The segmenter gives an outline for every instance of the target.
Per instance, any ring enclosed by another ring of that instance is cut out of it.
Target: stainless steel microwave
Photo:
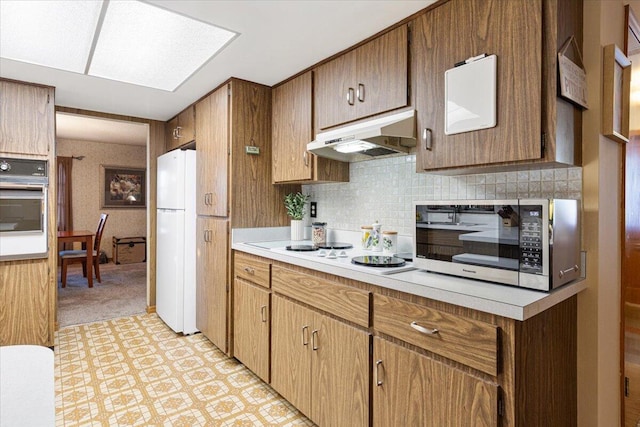
[[[559,199],[512,199],[508,200],[431,201],[415,202],[414,266],[430,271],[543,291],[549,291],[580,277],[580,240],[579,201]]]

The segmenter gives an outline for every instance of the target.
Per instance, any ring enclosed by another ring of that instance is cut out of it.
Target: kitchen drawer
[[[268,288],[270,287],[270,263],[252,258],[236,251],[234,261],[234,273],[236,277],[242,278],[255,284]]]
[[[484,322],[444,312],[424,306],[381,295],[374,294],[373,315],[373,325],[376,330],[450,359],[492,375],[497,375],[498,341],[498,327]],[[436,329],[436,333],[429,333]]]
[[[310,275],[273,265],[272,284],[273,290],[344,319],[365,327],[369,327],[369,292],[348,286],[338,284]]]

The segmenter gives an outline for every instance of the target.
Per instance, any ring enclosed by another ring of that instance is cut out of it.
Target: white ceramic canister
[[[397,231],[382,231],[382,249],[384,255],[393,256],[397,253]]]
[[[365,250],[371,250],[372,248],[372,233],[373,227],[371,226],[361,226],[362,238],[361,236],[362,249]]]
[[[372,251],[377,252],[382,252],[382,244],[381,225],[376,221],[372,226],[371,238],[372,242]]]

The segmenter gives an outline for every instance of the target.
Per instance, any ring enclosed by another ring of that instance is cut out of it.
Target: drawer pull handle
[[[410,325],[412,328],[422,333],[430,335],[434,335],[439,333],[439,329],[432,329],[426,328],[418,324],[417,322],[413,321]]]
[[[318,330],[313,330],[312,333],[312,350],[316,351],[318,350],[317,341],[318,334]]]
[[[383,362],[382,360],[377,360],[376,363],[376,372],[375,370],[376,376],[376,386],[381,386],[383,385],[383,381],[381,378],[381,377],[379,369]]]
[[[309,327],[305,325],[305,326],[302,327],[302,344],[303,346],[307,346],[309,344],[308,335],[308,329]],[[306,334],[305,332],[306,330]]]
[[[268,319],[267,318],[266,311],[267,307],[268,306],[265,305],[261,306],[261,319],[263,323],[266,323]]]
[[[303,154],[303,158],[304,164],[305,166],[309,166],[309,163],[308,154],[306,150]]]
[[[244,271],[249,274],[253,275],[255,274],[255,270],[252,268],[248,267],[244,267]]]

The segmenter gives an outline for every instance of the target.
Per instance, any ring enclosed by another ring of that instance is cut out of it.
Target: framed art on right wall
[[[602,134],[618,142],[625,143],[629,141],[629,118],[630,96],[631,62],[615,44],[611,44],[603,47],[603,101]]]

